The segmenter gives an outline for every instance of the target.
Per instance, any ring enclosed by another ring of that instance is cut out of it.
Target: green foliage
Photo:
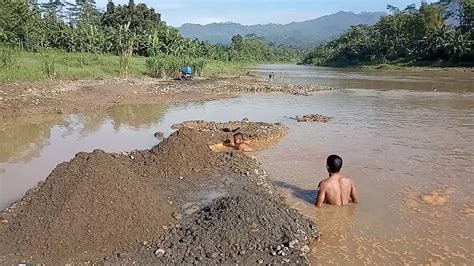
[[[307,54],[302,63],[307,64],[341,66],[370,64],[379,64],[403,62],[426,62],[431,61],[470,62],[474,61],[473,35],[465,30],[462,22],[458,29],[445,24],[443,6],[439,4],[429,4],[423,3],[419,9],[412,5],[403,10],[390,6],[389,7],[393,14],[381,18],[374,26],[356,26],[347,31],[339,38],[326,44],[317,46]]]
[[[196,76],[202,76],[205,68],[207,64],[207,60],[200,58],[185,58],[170,56],[155,56],[147,58],[146,63],[148,71],[150,76],[156,78],[174,78],[179,76],[179,71],[182,67],[187,66],[191,66],[193,69],[193,74]]]
[[[119,58],[119,74],[122,76],[128,76],[129,74],[129,58],[126,56],[120,55]]]
[[[13,66],[14,62],[14,53],[12,49],[8,49],[3,47],[0,47],[0,69],[9,68],[10,68]]]
[[[67,1],[59,0],[38,2],[29,0],[3,0],[0,6],[0,46],[15,48],[21,53],[33,52],[31,60],[37,68],[28,67],[10,72],[13,78],[4,75],[1,79],[10,80],[23,73],[26,79],[36,80],[46,76],[47,78],[82,77],[89,75],[93,77],[108,76],[112,73],[123,75],[133,74],[134,62],[142,62],[141,70],[158,77],[171,77],[185,65],[192,65],[197,76],[203,75],[208,61],[221,61],[236,64],[243,62],[271,62],[290,61],[301,55],[301,50],[282,46],[270,45],[256,35],[241,37],[241,43],[233,47],[212,45],[195,39],[186,39],[175,29],[167,26],[161,19],[161,15],[144,4],[136,4],[132,1],[125,5],[116,5],[110,0],[105,11],[98,10],[94,0]],[[3,65],[8,65],[12,57],[7,53],[2,52],[0,59]],[[99,58],[114,58],[114,63],[102,69],[110,60],[103,61]],[[48,58],[41,58],[38,63],[36,53],[48,54]],[[142,56],[151,57],[145,66],[145,59],[135,60]],[[31,75],[25,74],[26,68],[31,71]],[[114,57],[104,55],[117,55]],[[94,67],[97,72],[93,72]]]
[[[57,73],[56,72],[55,64],[54,60],[46,59],[45,59],[43,63],[43,71],[49,79],[53,79],[55,78]]]

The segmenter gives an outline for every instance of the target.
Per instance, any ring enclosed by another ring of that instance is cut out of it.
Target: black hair
[[[243,135],[241,132],[236,133],[234,134],[234,138],[237,137],[239,137],[243,139],[244,136]]]
[[[330,155],[327,159],[327,167],[329,172],[332,173],[339,173],[343,165],[343,161],[341,157],[337,155]]]

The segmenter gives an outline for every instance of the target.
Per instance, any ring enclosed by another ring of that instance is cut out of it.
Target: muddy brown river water
[[[65,116],[47,116],[0,122],[0,209],[5,208],[37,183],[45,178],[58,163],[71,159],[77,152],[98,149],[115,152],[149,148],[159,142],[152,136],[157,130],[169,134],[171,125],[184,120],[197,119],[224,121],[246,118],[253,120],[284,123],[290,127],[289,136],[257,153],[257,157],[291,205],[316,221],[322,233],[321,239],[312,245],[309,257],[312,264],[381,263],[441,263],[474,264],[474,78],[472,73],[452,72],[391,72],[348,70],[280,65],[265,65],[252,70],[263,77],[273,71],[277,75],[274,82],[291,83],[319,83],[342,89],[317,93],[308,97],[278,94],[254,95],[205,103],[174,106],[148,105],[120,106],[98,112]],[[319,180],[325,177],[325,157],[334,152],[344,158],[343,173],[353,178],[359,190],[361,202],[358,206],[313,208],[315,189]],[[319,112],[332,118],[329,123],[299,123],[286,117]]]

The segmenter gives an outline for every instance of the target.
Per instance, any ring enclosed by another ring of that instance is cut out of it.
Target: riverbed
[[[98,149],[115,152],[149,148],[159,142],[153,135],[157,131],[170,134],[172,124],[186,120],[198,119],[222,121],[248,119],[257,121],[280,122],[291,128],[287,137],[255,155],[291,205],[316,221],[322,233],[321,240],[313,244],[309,256],[311,263],[381,263],[385,262],[418,263],[446,263],[469,264],[474,263],[474,206],[473,201],[474,177],[474,79],[471,73],[432,71],[406,72],[397,71],[391,72],[334,69],[283,65],[263,65],[252,71],[265,78],[270,72],[275,72],[275,83],[322,84],[340,89],[315,93],[308,97],[283,94],[260,94],[207,102],[172,105],[149,104],[143,105],[121,105],[97,111],[70,115],[47,115],[4,122],[0,128],[0,209],[5,208],[37,183],[45,178],[58,163],[71,159],[77,152]],[[320,210],[313,207],[317,182],[327,175],[324,164],[327,155],[336,153],[344,158],[343,173],[353,179],[359,191],[361,203],[342,208],[326,206]],[[329,123],[298,123],[288,117],[318,112],[331,118]]]

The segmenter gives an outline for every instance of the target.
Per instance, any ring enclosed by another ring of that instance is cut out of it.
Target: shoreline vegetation
[[[52,1],[41,3],[34,1],[21,0],[17,1],[7,1],[0,6],[0,83],[25,80],[32,81],[50,79],[91,79],[119,76],[123,77],[134,76],[149,76],[163,79],[176,77],[181,68],[187,65],[193,66],[195,76],[215,77],[238,73],[246,66],[262,62],[297,62],[303,57],[303,50],[292,47],[270,44],[254,34],[243,36],[235,35],[230,46],[214,45],[194,39],[185,38],[176,30],[161,20],[161,14],[144,4],[135,4],[133,0],[123,5],[116,5],[110,0],[105,10],[98,9],[94,1],[90,0],[70,2],[66,1]]]
[[[0,61],[6,62],[4,67],[0,67],[0,84],[6,84],[18,82],[52,81],[57,80],[69,81],[74,80],[97,80],[113,78],[141,78],[152,76],[151,70],[147,63],[147,57],[139,56],[133,56],[128,59],[128,71],[127,75],[122,75],[120,64],[121,57],[116,55],[108,54],[101,54],[74,52],[66,52],[59,50],[51,50],[37,53],[33,52],[21,51],[8,48],[0,48]],[[209,78],[222,78],[239,75],[248,67],[253,64],[245,62],[228,62],[219,60],[207,59],[202,60],[203,65],[199,69],[198,77]],[[165,80],[174,76],[178,76],[180,67],[173,67],[169,76],[159,78]],[[167,60],[172,61],[172,57]]]
[[[337,39],[314,47],[302,60],[301,64],[337,67],[364,67],[376,69],[388,69],[429,67],[463,67],[472,68],[474,64],[474,4],[472,0],[459,2],[459,7],[456,12],[448,8],[451,1],[442,0],[431,4],[423,2],[418,9],[414,4],[402,9],[392,6],[388,6],[390,14],[381,18],[374,26],[363,25],[353,26]]]

